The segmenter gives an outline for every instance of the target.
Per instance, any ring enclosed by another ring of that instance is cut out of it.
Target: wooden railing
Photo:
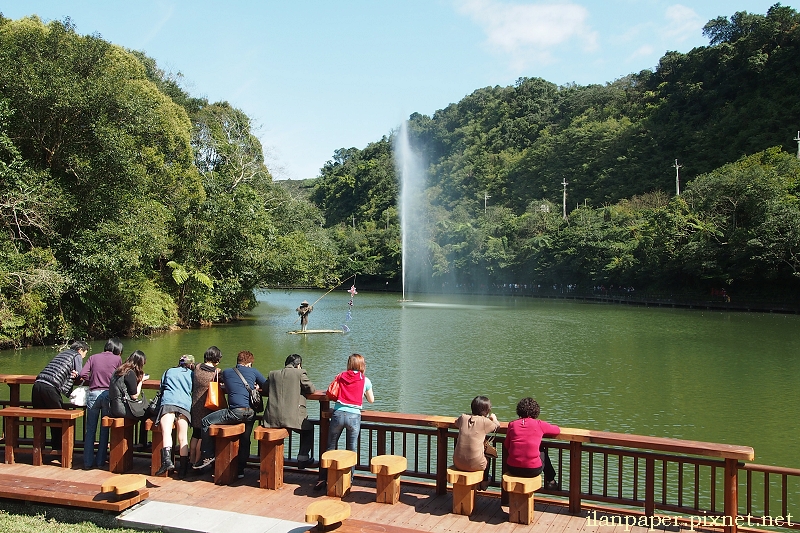
[[[660,526],[682,524],[695,528],[719,527],[730,533],[734,533],[739,529],[761,529],[765,526],[781,529],[800,529],[796,521],[800,521],[800,470],[753,464],[754,452],[751,447],[561,427],[561,435],[545,442],[561,485],[559,489],[542,491],[555,501],[562,500],[575,515],[585,509],[616,510],[639,525]],[[359,447],[358,471],[369,472],[369,460],[374,456],[390,453],[408,457],[408,468],[404,477],[434,484],[439,495],[447,492],[446,467],[451,463],[457,432],[453,417],[372,411],[363,411]],[[313,422],[318,426],[318,454],[324,452],[328,434],[330,403],[323,392],[309,395],[310,400],[319,402],[321,417]],[[33,376],[0,376],[0,381],[9,384],[11,391],[9,404],[20,403],[20,385],[33,383]],[[498,463],[492,466],[493,486],[499,487],[504,457],[502,449],[506,424],[502,424],[497,437]],[[158,389],[158,380],[148,380],[143,388]],[[292,435],[286,448],[290,457],[294,448]]]

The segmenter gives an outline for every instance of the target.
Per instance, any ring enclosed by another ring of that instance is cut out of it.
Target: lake
[[[264,373],[282,367],[287,354],[299,353],[316,388],[324,389],[337,372],[344,370],[349,353],[363,353],[376,396],[375,410],[456,416],[468,410],[472,398],[480,393],[489,397],[500,420],[513,420],[517,400],[530,395],[540,402],[543,419],[563,426],[753,446],[758,463],[800,467],[800,452],[793,446],[800,432],[800,404],[797,400],[797,385],[800,374],[800,317],[794,315],[714,312],[666,308],[648,308],[518,297],[414,295],[410,302],[399,302],[400,295],[389,293],[360,293],[354,297],[351,320],[347,320],[349,294],[342,289],[330,293],[317,303],[310,317],[309,329],[351,329],[348,333],[289,335],[290,330],[300,329],[295,310],[303,299],[314,303],[324,291],[274,291],[259,293],[259,305],[245,320],[232,324],[157,334],[146,338],[124,339],[125,355],[138,348],[148,356],[146,371],[155,379],[184,353],[194,354],[200,361],[207,346],[218,345],[223,353],[222,367],[232,366],[239,349],[255,353],[255,366]],[[55,353],[53,346],[0,351],[3,373],[37,374]],[[104,339],[91,342],[92,353],[102,351]],[[8,398],[8,388],[0,385],[0,397]]]

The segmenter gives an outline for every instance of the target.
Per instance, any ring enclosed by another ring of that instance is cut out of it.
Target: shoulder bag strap
[[[249,393],[252,389],[251,388],[237,367],[233,367],[234,370],[238,375],[242,381]]]

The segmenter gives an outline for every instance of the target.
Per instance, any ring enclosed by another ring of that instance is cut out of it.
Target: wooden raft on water
[[[337,329],[321,329],[319,330],[308,330],[304,331],[298,330],[288,331],[287,334],[297,335],[310,334],[331,333],[337,333],[342,334],[344,330],[340,329],[336,330]]]

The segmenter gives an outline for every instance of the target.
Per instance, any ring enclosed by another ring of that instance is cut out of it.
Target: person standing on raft
[[[310,306],[307,301],[304,300],[296,310],[300,318],[301,327],[301,331],[306,331],[307,326],[308,322],[308,316],[313,310],[313,306]]]

